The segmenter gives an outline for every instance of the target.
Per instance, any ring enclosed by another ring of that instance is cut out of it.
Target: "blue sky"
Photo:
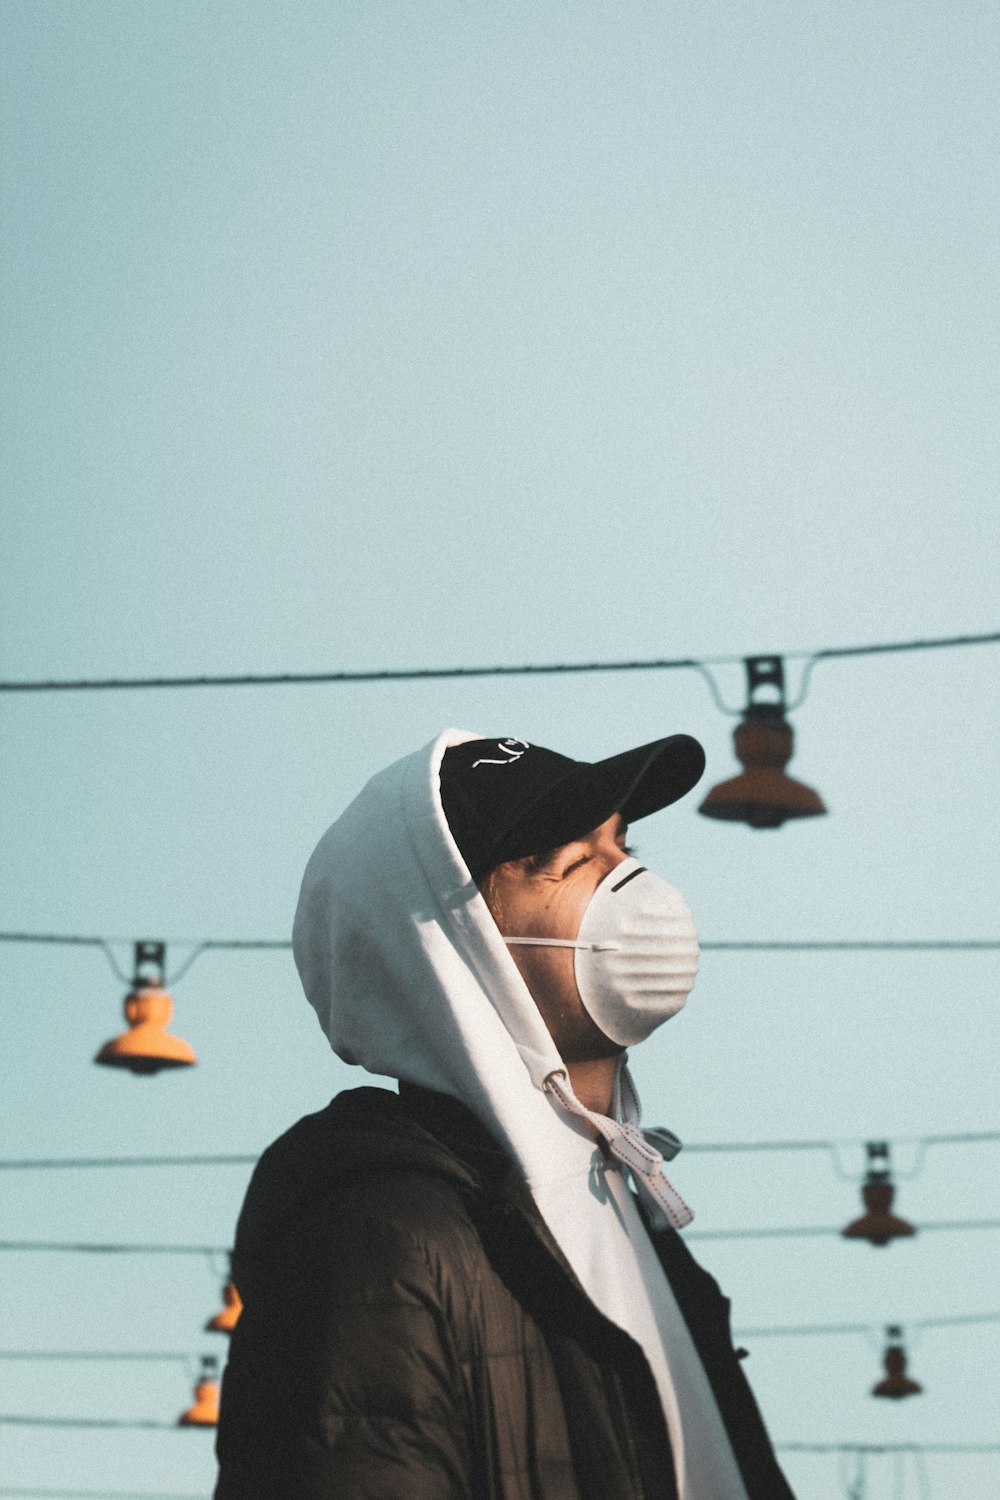
[[[5,483],[0,675],[7,680],[747,655],[996,630],[998,329],[997,250],[1000,18],[985,4],[389,4],[8,3],[4,18],[0,411]],[[171,969],[201,937],[288,937],[299,877],[315,840],[371,773],[449,726],[524,737],[590,759],[681,729],[706,743],[709,785],[734,772],[728,720],[694,671],[552,678],[4,697],[3,929],[103,935],[168,940]],[[636,830],[643,858],[686,891],[704,938],[996,938],[996,647],[821,662],[797,713],[795,772],[823,793],[830,816],[765,834],[700,819],[695,798]],[[995,1129],[995,954],[707,955],[687,1011],[633,1057],[647,1112],[689,1140],[900,1138]],[[176,988],[177,1026],[202,1059],[189,1073],[138,1080],[92,1068],[91,1055],[118,1027],[122,989],[97,951],[3,946],[5,1154],[13,1157],[257,1151],[292,1120],[362,1079],[328,1053],[286,954],[204,955]],[[733,1298],[736,1325],[911,1320],[994,1310],[995,1235],[939,1233],[879,1251],[834,1240],[705,1241],[699,1252]],[[880,1357],[864,1338],[758,1340],[748,1367],[776,1440],[898,1442],[987,1440],[997,1401],[992,1325],[925,1331],[911,1362],[926,1395],[900,1405],[869,1400]],[[0,1302],[6,1347],[201,1351],[218,1275],[204,1261],[5,1254]],[[247,1172],[225,1169],[8,1174],[7,1238],[228,1244]],[[213,1467],[205,1434],[2,1430],[5,1485],[207,1495]],[[675,1174],[700,1228],[846,1222],[858,1198],[822,1155],[691,1156]],[[189,1397],[182,1367],[5,1366],[3,1411],[171,1419]],[[937,1147],[897,1202],[916,1221],[995,1217],[996,1147]],[[934,1494],[987,1492],[996,1457],[929,1459]],[[842,1495],[834,1459],[789,1455],[786,1466],[802,1500]],[[741,668],[717,671],[728,702],[742,701]],[[872,1495],[890,1493],[891,1470],[874,1466]]]

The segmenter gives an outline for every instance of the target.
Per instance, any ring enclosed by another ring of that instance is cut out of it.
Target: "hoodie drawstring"
[[[663,1228],[669,1224],[678,1230],[692,1222],[694,1215],[662,1171],[663,1156],[646,1140],[638,1126],[638,1100],[630,1078],[626,1085],[634,1105],[635,1121],[621,1123],[586,1108],[577,1098],[564,1072],[553,1072],[545,1078],[544,1087],[567,1112],[590,1123],[606,1143],[612,1155],[630,1171],[656,1228]]]

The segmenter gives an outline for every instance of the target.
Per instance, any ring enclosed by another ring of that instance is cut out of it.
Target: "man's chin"
[[[625,1053],[626,1048],[610,1040],[595,1027],[596,1035],[588,1035],[575,1038],[560,1050],[564,1062],[568,1065],[582,1063],[617,1060]]]

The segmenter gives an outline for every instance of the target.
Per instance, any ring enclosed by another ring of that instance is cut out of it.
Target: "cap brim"
[[[705,753],[700,743],[691,736],[678,734],[597,763],[594,768],[615,783],[620,778],[626,789],[611,811],[620,811],[629,823],[634,822],[677,801],[697,784],[705,770]]]
[[[700,743],[692,737],[679,733],[595,763],[576,763],[533,806],[530,813],[504,835],[504,860],[542,853],[584,836],[619,811],[629,824],[674,803],[694,787],[705,769],[705,755]]]

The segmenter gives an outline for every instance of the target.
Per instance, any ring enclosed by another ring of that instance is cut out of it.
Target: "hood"
[[[454,842],[441,807],[438,770],[446,747],[480,736],[448,730],[431,745],[378,773],[319,841],[304,874],[293,930],[294,955],[305,992],[334,1051],[346,1062],[458,1098],[520,1159],[519,1143],[540,1135],[543,1144],[581,1133],[556,1114],[542,1089],[546,1078],[564,1067],[539,1013]],[[545,1153],[532,1151],[523,1163],[530,1179],[546,1176]]]
[[[660,1223],[684,1224],[691,1215],[660,1172],[662,1157],[638,1129],[639,1106],[626,1066],[620,1067],[614,1120],[590,1112],[576,1099],[564,1064],[451,834],[440,803],[439,768],[446,748],[480,736],[448,729],[429,745],[376,775],[320,840],[305,870],[293,930],[293,949],[301,981],[332,1048],[345,1061],[451,1097],[466,1106],[513,1161],[555,1240],[596,1306],[642,1341],[620,1263],[631,1233],[621,1212],[612,1207],[604,1175],[605,1158],[590,1129],[596,1127],[612,1157],[627,1169]]]
[[[661,1172],[662,1157],[639,1130],[639,1106],[626,1065],[620,1065],[612,1118],[588,1111],[576,1097],[563,1061],[451,834],[441,804],[439,772],[445,749],[482,736],[449,729],[428,746],[377,774],[321,839],[307,864],[294,921],[293,949],[302,984],[333,1050],[345,1061],[457,1100],[481,1123],[527,1188],[546,1229],[595,1308],[637,1341],[656,1381],[675,1455],[686,1452],[680,1411],[694,1413],[694,1426],[712,1434],[705,1451],[731,1453],[700,1362],[628,1185],[625,1167],[654,1217],[653,1226],[682,1225],[692,1216]],[[690,1494],[740,1494],[735,1468],[722,1484],[695,1485]],[[374,1168],[359,1142],[356,1161],[331,1165],[332,1172]],[[350,1144],[339,1138],[329,1154],[352,1156]],[[244,1243],[253,1243],[252,1219],[241,1227]],[[424,1156],[420,1170],[438,1169]]]

